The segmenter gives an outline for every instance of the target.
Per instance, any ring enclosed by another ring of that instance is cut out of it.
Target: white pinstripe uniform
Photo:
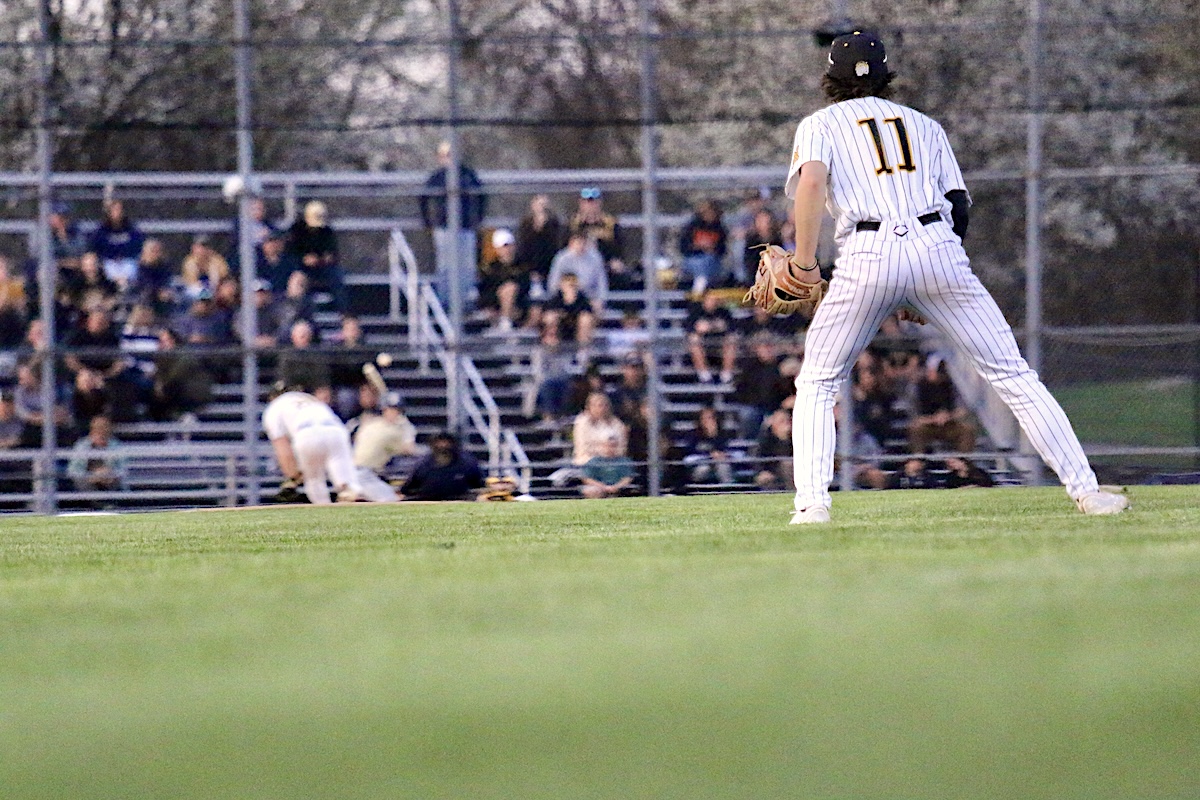
[[[838,391],[862,349],[868,344],[885,318],[903,304],[911,305],[958,347],[1011,408],[1034,447],[1076,500],[1097,490],[1097,479],[1064,412],[1019,352],[1012,330],[990,295],[971,270],[960,239],[947,221],[952,207],[945,193],[965,189],[962,175],[942,127],[932,119],[908,107],[873,96],[837,102],[807,117],[798,125],[786,189],[787,196],[794,197],[802,165],[819,161],[828,168],[827,209],[836,221],[839,255],[827,296],[819,306],[806,336],[803,366],[796,380],[797,398],[792,422],[797,512],[816,506],[830,507],[836,441],[833,408]],[[856,229],[863,221],[879,221],[878,231]]]
[[[311,504],[330,504],[330,493],[326,478],[327,473],[336,487],[348,489],[357,494],[363,494],[353,459],[349,434],[344,424],[326,404],[309,394],[297,391],[289,391],[272,400],[263,411],[262,420],[264,430],[272,441],[285,437],[289,440],[304,479],[304,488]]]

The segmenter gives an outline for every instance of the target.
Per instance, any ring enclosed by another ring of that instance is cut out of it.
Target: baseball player
[[[326,475],[333,481],[339,502],[353,502],[361,498],[363,493],[353,460],[349,435],[345,426],[328,405],[308,393],[277,386],[262,416],[263,427],[270,440],[280,468],[286,480],[294,482],[303,481],[305,492],[311,504],[327,504],[331,502]]]
[[[856,32],[833,40],[822,87],[832,104],[804,119],[797,128],[785,193],[794,200],[796,231],[795,271],[814,273],[818,232],[825,207],[834,218],[840,251],[836,271],[807,331],[804,364],[796,380],[797,398],[792,422],[796,492],[793,524],[829,522],[835,446],[833,402],[853,363],[887,316],[911,307],[959,347],[1011,408],[1035,449],[1057,475],[1084,514],[1116,514],[1128,507],[1125,496],[1101,490],[1065,413],[1020,354],[1013,333],[993,299],[972,272],[961,242],[968,225],[969,195],[943,128],[928,116],[888,100],[891,77],[883,43],[871,34]]]

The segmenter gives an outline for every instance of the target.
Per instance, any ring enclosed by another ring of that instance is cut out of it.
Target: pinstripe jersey
[[[793,198],[801,166],[808,161],[824,162],[829,172],[828,211],[836,222],[836,241],[842,246],[857,222],[865,220],[902,221],[936,211],[948,220],[951,205],[944,195],[951,190],[965,190],[962,174],[940,123],[906,106],[873,96],[837,102],[805,118],[797,128],[785,193]]]

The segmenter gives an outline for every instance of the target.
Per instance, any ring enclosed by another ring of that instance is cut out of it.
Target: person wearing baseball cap
[[[887,56],[883,43],[873,34],[860,31],[837,37],[831,44],[826,75],[831,78],[842,80],[868,79],[874,82],[891,78],[891,73],[887,63]]]
[[[509,331],[523,320],[528,308],[531,283],[531,264],[516,261],[516,238],[510,230],[502,228],[492,232],[491,241],[494,256],[480,266],[478,288],[479,306],[494,323],[496,330]]]

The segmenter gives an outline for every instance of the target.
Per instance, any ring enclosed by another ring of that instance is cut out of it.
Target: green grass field
[[[1192,383],[1186,380],[1160,380],[1156,381],[1135,381],[1074,385],[1055,388],[1054,394],[1066,411],[1082,441],[1092,443],[1140,446],[1190,446],[1196,443],[1195,418],[1195,395]]]
[[[753,495],[634,500],[289,509],[62,518],[9,517],[0,522],[0,791],[4,798],[981,798],[1193,798],[1200,796],[1200,490],[1188,487],[1134,487],[1134,511],[1116,518],[1084,518],[1057,488],[861,493],[835,498],[834,525],[787,527],[787,496]]]

